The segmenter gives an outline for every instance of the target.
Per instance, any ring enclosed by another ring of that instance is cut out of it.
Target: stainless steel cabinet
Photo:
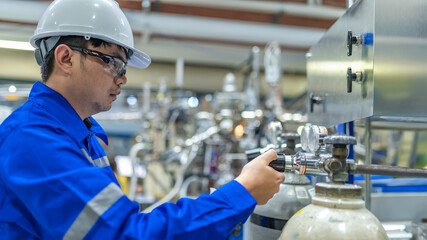
[[[316,124],[329,126],[368,117],[401,118],[411,118],[421,122],[427,119],[427,19],[424,15],[427,11],[427,0],[363,0],[357,2],[331,27],[320,41],[311,48],[307,56],[308,101],[307,105],[309,122]]]

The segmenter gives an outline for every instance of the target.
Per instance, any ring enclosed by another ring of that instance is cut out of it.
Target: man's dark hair
[[[102,40],[94,38],[87,40],[83,37],[79,36],[62,36],[56,45],[46,56],[41,67],[41,77],[43,82],[46,82],[48,78],[51,74],[53,69],[54,59],[54,53],[57,45],[64,44],[77,47],[86,48],[90,45],[89,44],[95,47],[104,46],[108,46],[112,44]],[[83,58],[87,56],[83,54]]]

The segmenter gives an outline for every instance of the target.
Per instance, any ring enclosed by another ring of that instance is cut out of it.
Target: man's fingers
[[[285,180],[285,176],[282,172],[280,175],[278,175],[281,183],[282,182]]]
[[[275,150],[271,149],[269,150],[260,156],[262,156],[262,157],[266,162],[268,164],[273,161],[276,160],[277,160],[278,156]]]

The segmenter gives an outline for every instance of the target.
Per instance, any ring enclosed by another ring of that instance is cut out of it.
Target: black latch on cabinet
[[[310,102],[310,112],[313,112],[314,110],[314,104],[322,104],[323,106],[323,112],[326,112],[325,98],[320,96],[317,96],[312,93],[311,92],[309,100]]]
[[[359,36],[353,36],[353,34],[351,30],[349,30],[347,36],[347,56],[351,56],[352,54],[353,43],[355,45],[357,45],[363,44],[363,37]]]
[[[358,83],[362,82],[363,74],[362,72],[357,72],[353,73],[351,68],[350,66],[347,70],[347,93],[351,93],[352,91],[352,82],[354,81]]]

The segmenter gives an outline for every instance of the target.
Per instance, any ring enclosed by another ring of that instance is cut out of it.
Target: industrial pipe
[[[180,168],[179,173],[173,188],[167,195],[155,203],[143,210],[142,212],[147,213],[151,212],[155,208],[159,206],[164,203],[171,201],[179,192],[181,188],[184,181],[184,177],[187,170],[197,155],[198,150],[201,143],[208,138],[219,132],[219,127],[214,126],[199,134],[194,136],[190,139],[185,140],[185,144],[186,148],[184,150],[185,152],[181,155],[183,164]]]
[[[138,164],[138,160],[137,155],[140,151],[146,150],[146,144],[142,143],[137,143],[131,147],[129,155],[131,160],[132,170],[132,175],[130,181],[129,195],[129,199],[134,200],[135,200],[136,191],[137,183],[137,179],[138,177],[136,172],[137,170],[136,169]]]
[[[369,165],[357,164],[355,170],[351,171],[352,174],[359,173],[359,174],[380,175],[386,176],[407,177],[423,177],[427,178],[427,169],[418,169],[402,167],[393,166],[379,165]]]
[[[301,29],[290,26],[280,26],[272,24],[258,23],[253,23],[231,20],[215,19],[203,17],[185,16],[152,12],[148,14],[142,12],[127,10],[123,10],[134,32],[145,32],[149,30],[151,34],[158,34],[166,36],[188,37],[192,38],[211,39],[230,41],[240,41],[260,43],[267,43],[274,39],[281,45],[306,48],[311,46],[317,42],[324,34],[326,30],[313,28],[305,28]],[[50,2],[22,1],[0,1],[0,20],[27,23],[36,23],[48,6]]]
[[[158,201],[148,207],[141,212],[148,213],[152,211],[152,210],[161,205],[172,200],[179,192],[182,186],[184,179],[185,174],[188,168],[191,164],[197,155],[197,152],[199,148],[198,144],[194,144],[188,151],[186,148],[185,152],[186,151],[181,157],[185,159],[181,159],[185,162],[181,167],[179,173],[173,188],[172,189],[167,195]]]
[[[282,3],[270,1],[251,1],[233,0],[235,1],[227,0],[217,0],[213,1],[209,0],[160,0],[159,2],[193,6],[211,7],[220,8],[251,11],[258,12],[275,13],[282,12],[286,14],[290,14],[299,16],[312,17],[326,19],[336,19],[340,17],[344,14],[345,10],[341,8],[333,7],[322,5],[304,4],[292,3]],[[159,0],[150,0],[154,2]]]

